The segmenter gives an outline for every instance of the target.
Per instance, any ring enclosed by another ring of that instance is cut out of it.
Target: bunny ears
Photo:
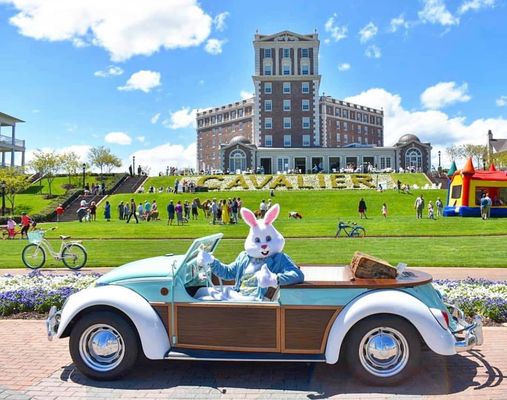
[[[242,207],[240,210],[241,215],[244,221],[252,228],[258,225],[258,222],[254,213],[250,210],[246,208]],[[274,220],[278,217],[280,209],[279,205],[276,204],[269,208],[265,215],[263,220],[265,225],[269,225],[273,223]]]

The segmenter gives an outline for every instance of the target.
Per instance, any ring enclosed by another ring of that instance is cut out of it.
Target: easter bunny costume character
[[[197,259],[198,265],[209,265],[213,273],[223,279],[230,280],[235,279],[235,286],[225,286],[222,291],[218,288],[205,287],[198,290],[195,297],[202,300],[254,301],[263,299],[269,287],[274,287],[299,283],[304,281],[304,276],[302,272],[286,254],[282,252],[285,242],[283,236],[271,225],[278,216],[280,210],[279,205],[275,204],[266,213],[263,219],[257,220],[253,212],[243,207],[240,212],[244,221],[251,227],[245,242],[245,250],[239,254],[235,261],[230,264],[224,264],[205,251],[199,253]]]

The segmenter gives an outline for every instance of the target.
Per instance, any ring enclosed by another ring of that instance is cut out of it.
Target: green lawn
[[[286,250],[298,263],[344,264],[349,262],[354,252],[358,250],[383,258],[394,264],[402,261],[414,266],[480,267],[507,267],[507,219],[482,220],[478,218],[445,218],[416,220],[413,206],[416,196],[422,193],[428,202],[439,197],[445,202],[447,192],[442,190],[415,191],[411,194],[404,194],[391,190],[380,193],[373,190],[277,191],[273,200],[281,205],[281,214],[275,225],[287,239]],[[214,197],[221,199],[241,196],[244,206],[256,210],[261,199],[270,198],[267,191],[222,192],[187,194],[126,194],[110,196],[108,200],[112,203],[113,219],[110,223],[103,220],[103,204],[98,208],[98,221],[90,223],[71,222],[58,224],[58,230],[47,234],[49,238],[57,238],[60,233],[83,239],[90,256],[90,266],[116,266],[136,259],[158,255],[169,252],[183,253],[193,238],[219,232],[224,233],[225,238],[219,247],[217,255],[227,261],[231,261],[243,248],[243,241],[249,229],[242,221],[237,225],[211,225],[201,214],[198,220],[182,226],[168,226],[166,207],[169,200],[190,200],[197,195],[202,200]],[[128,201],[132,196],[138,201],[157,200],[161,213],[162,221],[134,223],[127,224],[118,220],[117,207],[120,201]],[[22,267],[20,255],[26,241],[0,241],[0,268]],[[364,239],[334,238],[338,220],[359,222],[365,227],[367,235]],[[360,220],[356,211],[360,198],[364,198],[368,207],[368,219]],[[289,220],[287,216],[294,209],[305,216],[302,220]],[[388,205],[389,215],[385,220],[381,215],[381,207],[384,202]],[[40,224],[44,228],[57,224]]]

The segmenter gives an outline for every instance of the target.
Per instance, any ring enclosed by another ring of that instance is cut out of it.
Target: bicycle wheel
[[[364,237],[365,235],[365,229],[362,227],[355,227],[351,232],[350,236],[353,237]]]
[[[81,268],[86,264],[87,260],[87,254],[85,249],[83,246],[73,243],[75,244],[70,244],[66,246],[63,250],[62,255],[62,260],[66,267],[71,268],[69,269],[77,270]]]
[[[40,246],[36,244],[33,243],[26,245],[22,252],[22,260],[26,267],[32,269],[36,269],[40,268],[44,265],[46,257],[44,249]]]

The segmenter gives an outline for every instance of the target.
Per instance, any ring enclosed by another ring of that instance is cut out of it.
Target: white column
[[[11,159],[11,167],[14,167],[15,165],[15,153],[14,149],[15,143],[15,122],[12,126],[12,142]]]
[[[24,167],[25,165],[25,151],[22,151],[21,166]]]

